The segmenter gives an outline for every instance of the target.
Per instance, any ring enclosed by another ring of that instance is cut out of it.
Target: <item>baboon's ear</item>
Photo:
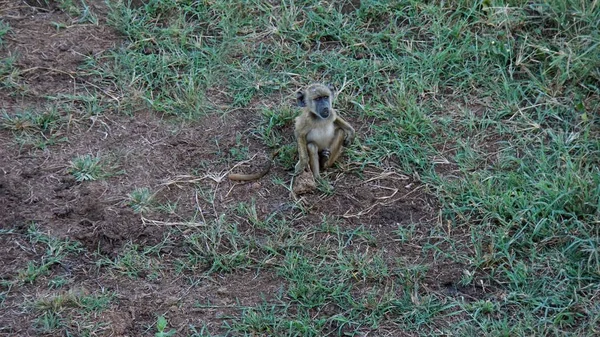
[[[304,91],[300,90],[302,91],[298,91],[296,95],[297,101],[297,106],[301,107],[305,107],[306,105],[305,96]]]
[[[332,84],[328,83],[330,84],[327,84],[327,88],[331,91],[333,97],[335,98],[336,89],[335,88]]]

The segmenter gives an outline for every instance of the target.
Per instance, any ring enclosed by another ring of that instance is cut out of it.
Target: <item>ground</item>
[[[386,336],[419,335],[420,328],[435,334],[480,315],[506,299],[507,289],[487,278],[487,270],[504,258],[486,255],[474,269],[468,259],[452,256],[476,254],[471,228],[450,221],[435,184],[422,178],[417,171],[403,170],[402,159],[387,154],[380,163],[356,161],[357,154],[376,150],[367,141],[385,122],[375,116],[351,114],[346,117],[356,126],[359,140],[337,166],[328,171],[318,190],[298,197],[291,192],[293,160],[279,159],[265,178],[249,183],[235,183],[226,178],[232,170],[252,171],[261,168],[272,149],[254,130],[265,125],[264,109],[288,106],[293,116],[294,86],[253,96],[243,105],[219,86],[202,92],[203,98],[219,111],[184,117],[139,103],[128,105],[130,92],[118,80],[106,80],[101,71],[109,61],[100,57],[113,51],[133,48],[117,24],[109,24],[111,9],[103,2],[76,3],[67,1],[0,0],[2,22],[10,27],[10,33],[2,37],[0,107],[4,117],[0,135],[0,267],[1,294],[0,334],[10,336],[41,335],[100,335],[104,336],[181,335],[207,336],[212,335],[321,335]],[[456,156],[458,144],[432,146],[441,157],[432,172],[451,180],[469,173],[456,166],[470,158]],[[510,136],[489,132],[478,145],[490,163]],[[293,150],[292,118],[286,118],[274,127]],[[485,119],[482,102],[459,104],[470,115]],[[361,2],[346,2],[340,13],[353,12]],[[594,319],[587,308],[572,319]],[[99,164],[87,170],[78,168],[85,161]],[[132,8],[148,3],[133,1]],[[471,277],[475,270],[486,271]]]

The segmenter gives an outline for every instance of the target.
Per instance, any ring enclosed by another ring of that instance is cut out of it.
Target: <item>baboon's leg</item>
[[[310,167],[315,178],[319,178],[320,177],[319,170],[319,156],[318,149],[317,145],[313,144],[314,143],[309,143],[307,146],[308,150]]]
[[[328,168],[332,166],[341,154],[342,146],[344,140],[345,134],[343,129],[338,128],[335,132],[334,136],[329,149],[330,153],[328,160],[324,163],[324,168]]]
[[[306,169],[306,165],[309,163],[309,159],[307,151],[307,146],[306,135],[302,136],[302,135],[297,128],[295,131],[295,136],[297,140],[297,144],[298,154],[299,160],[295,167],[295,174],[298,175]]]

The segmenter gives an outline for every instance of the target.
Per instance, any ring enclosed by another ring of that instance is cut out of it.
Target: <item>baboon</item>
[[[342,153],[342,145],[347,146],[351,143],[355,135],[355,130],[345,120],[338,116],[332,106],[334,96],[332,91],[329,87],[322,84],[312,84],[305,89],[297,93],[297,105],[303,108],[302,113],[295,119],[295,135],[298,147],[299,160],[295,167],[296,176],[309,166],[315,179],[320,177],[320,169],[330,168]],[[269,172],[273,161],[278,151],[276,150],[272,154],[267,166],[260,172],[252,174],[243,174],[233,173],[228,175],[229,180],[248,181],[260,179]]]
[[[277,151],[276,151],[271,154],[271,156],[266,167],[261,171],[257,173],[251,174],[244,174],[232,173],[228,175],[229,180],[242,181],[247,181],[256,180],[261,178],[268,173],[272,165],[273,160],[274,160],[277,153]]]
[[[351,143],[355,135],[355,130],[345,120],[338,116],[332,106],[334,95],[331,88],[322,84],[312,84],[305,89],[297,93],[297,101],[299,106],[303,108],[302,113],[295,119],[295,136],[297,140],[299,160],[295,167],[295,175],[300,174],[307,166],[311,169],[314,179],[320,178],[320,169],[330,168],[342,153],[342,145],[347,146]]]

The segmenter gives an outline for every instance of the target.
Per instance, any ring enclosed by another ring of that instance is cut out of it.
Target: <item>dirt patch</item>
[[[98,13],[96,22],[77,23],[75,19],[59,9],[55,1],[22,1],[14,0],[0,2],[4,8],[0,9],[0,16],[10,27],[10,33],[5,36],[6,46],[0,49],[0,58],[17,60],[12,64],[19,70],[20,77],[16,88],[9,90],[0,87],[0,108],[8,109],[21,108],[28,106],[33,107],[43,102],[43,96],[57,96],[61,94],[72,94],[73,90],[86,82],[85,78],[79,77],[77,71],[87,57],[95,56],[115,46],[120,40],[118,34],[106,25],[103,14],[107,10],[103,2],[93,2],[90,6],[93,13]]]
[[[197,199],[198,184],[187,183],[163,185],[179,177],[198,177],[204,175],[224,176],[229,165],[225,161],[205,170],[201,162],[219,163],[219,148],[225,144],[234,144],[239,125],[234,123],[227,129],[220,118],[210,118],[193,125],[172,123],[150,114],[139,114],[135,118],[115,115],[107,116],[100,127],[84,125],[72,129],[68,142],[58,148],[22,153],[12,141],[12,135],[5,130],[0,131],[2,161],[0,165],[0,222],[3,230],[13,230],[24,236],[30,223],[34,223],[53,237],[66,238],[80,243],[86,252],[81,258],[69,261],[71,272],[67,275],[60,269],[52,276],[63,275],[90,289],[104,288],[119,294],[118,305],[104,314],[106,319],[116,319],[113,331],[118,334],[141,335],[156,319],[156,311],[165,311],[172,325],[184,327],[193,322],[214,322],[210,325],[219,326],[223,316],[240,312],[233,305],[237,299],[249,304],[260,300],[259,294],[280,283],[272,277],[265,280],[258,276],[256,282],[246,283],[250,276],[234,273],[215,283],[191,287],[186,279],[180,277],[173,280],[168,277],[158,282],[147,282],[118,275],[109,275],[93,266],[98,254],[109,259],[115,259],[133,244],[143,247],[157,246],[167,236],[171,228],[169,224],[192,218],[197,211],[197,205],[208,211],[205,218],[214,217],[213,212],[224,212],[233,202],[256,200],[261,215],[273,212],[288,195],[263,183],[235,185],[228,181],[219,182],[223,187],[218,189],[216,208],[206,201]],[[95,154],[111,159],[116,165],[115,172],[126,168],[125,173],[117,173],[103,180],[78,182],[68,171],[69,161],[82,154]],[[148,187],[155,195],[154,203],[178,202],[181,206],[175,214],[152,211],[143,215],[154,222],[146,222],[128,204],[128,194],[140,187]],[[2,235],[2,260],[8,268],[3,268],[1,277],[7,279],[14,278],[33,256],[19,248],[30,246],[23,237],[21,245],[16,245],[10,235]],[[32,333],[29,315],[21,314],[19,319],[3,322],[15,333]],[[183,247],[177,246],[160,250],[161,254],[181,254]],[[191,309],[203,300],[207,303],[222,303],[206,309]],[[18,308],[19,296],[8,296],[7,306]],[[42,277],[35,282],[43,287],[50,279]],[[161,262],[166,265],[176,264],[166,256]],[[208,179],[205,188],[214,188],[215,181]],[[182,294],[192,292],[197,295],[188,295],[181,301]],[[137,277],[149,277],[145,271]],[[256,192],[264,194],[256,199]],[[174,271],[164,270],[169,275]]]
[[[349,0],[340,2],[341,3],[340,12],[343,14],[348,14],[353,12],[357,10],[361,7],[361,0]]]

